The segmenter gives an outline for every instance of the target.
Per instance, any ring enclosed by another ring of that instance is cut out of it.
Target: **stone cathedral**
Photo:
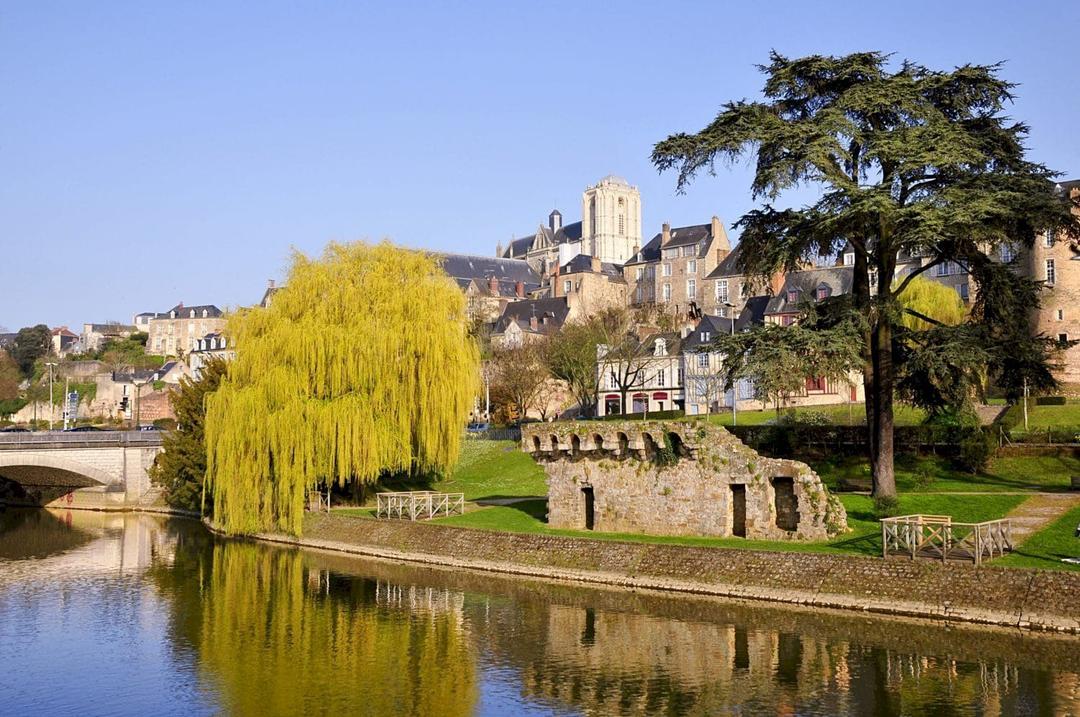
[[[579,254],[596,258],[605,263],[622,265],[637,253],[642,244],[641,201],[639,190],[620,177],[608,175],[582,193],[582,221],[563,225],[561,213],[556,209],[549,216],[547,225],[540,224],[535,231],[515,239],[504,249],[500,246],[497,253],[501,258],[524,259],[540,274],[558,265],[564,265]]]

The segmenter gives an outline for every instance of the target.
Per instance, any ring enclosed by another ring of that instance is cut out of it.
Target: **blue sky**
[[[788,56],[879,49],[938,68],[1006,60],[1004,75],[1021,84],[1012,115],[1031,124],[1030,155],[1071,176],[1080,176],[1080,79],[1074,55],[1080,7],[1073,3],[1002,3],[996,2],[818,3],[542,3],[54,2],[35,0],[0,5],[0,326],[98,322],[184,303],[231,306],[258,301],[267,279],[283,275],[291,248],[314,254],[329,240],[390,239],[409,246],[480,254],[534,229],[556,205],[570,222],[580,218],[581,190],[608,173],[620,174],[641,188],[647,238],[666,220],[675,225],[704,222],[717,213],[728,225],[751,207],[748,167],[739,165],[698,181],[686,195],[676,195],[674,175],[658,175],[648,159],[652,144],[675,131],[700,129],[726,100],[757,96],[763,80],[754,67],[774,48]]]

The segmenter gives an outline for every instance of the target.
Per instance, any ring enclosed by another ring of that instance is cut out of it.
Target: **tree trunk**
[[[864,370],[864,379],[869,379],[866,388],[866,403],[872,482],[872,496],[877,497],[896,497],[894,469],[894,452],[893,433],[894,427],[893,400],[895,377],[892,356],[892,327],[883,321],[877,321],[871,329],[871,363]]]

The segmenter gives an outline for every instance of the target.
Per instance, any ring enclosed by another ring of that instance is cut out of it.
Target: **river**
[[[11,509],[0,513],[0,715],[450,715],[757,715],[953,715],[1080,715],[1080,639],[1023,635],[1005,630],[949,629],[929,624],[737,604],[723,601],[589,588],[371,561],[214,537],[196,522],[147,515]]]

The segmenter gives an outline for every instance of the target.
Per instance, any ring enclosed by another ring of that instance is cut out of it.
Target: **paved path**
[[[1016,544],[1023,542],[1031,535],[1055,520],[1080,503],[1080,494],[1072,493],[1037,493],[1008,513],[1005,517],[1010,519],[1012,524],[1012,535]]]

